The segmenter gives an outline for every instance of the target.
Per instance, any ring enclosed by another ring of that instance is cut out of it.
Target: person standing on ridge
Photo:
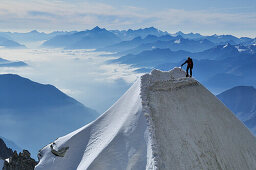
[[[181,66],[181,67],[185,64],[187,63],[186,76],[187,77],[192,77],[193,61],[192,58],[188,57],[188,58]],[[190,76],[188,73],[188,69],[190,69]]]

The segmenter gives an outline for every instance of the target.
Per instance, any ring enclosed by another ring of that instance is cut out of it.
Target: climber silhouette
[[[188,58],[181,66],[181,67],[185,64],[187,63],[186,73],[186,77],[192,77],[193,62],[192,58],[188,57]],[[190,74],[189,76],[188,71],[190,68]]]

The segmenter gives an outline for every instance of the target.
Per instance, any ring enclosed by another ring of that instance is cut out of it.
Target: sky
[[[10,0],[0,0],[0,31],[12,31],[23,32],[35,30],[48,32],[58,30],[81,30],[90,29],[96,26],[103,27],[109,29],[133,29],[149,27],[153,26],[161,30],[173,33],[178,31],[182,31],[186,33],[193,32],[197,32],[204,35],[221,34],[231,34],[240,37],[245,36],[256,37],[256,1],[254,0],[201,0],[120,0],[96,0],[92,1],[86,0]]]

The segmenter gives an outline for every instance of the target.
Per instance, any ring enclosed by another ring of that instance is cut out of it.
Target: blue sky
[[[83,30],[92,28],[96,26],[105,27],[109,29],[126,29],[130,28],[134,29],[153,26],[162,30],[172,33],[179,31],[188,32],[198,32],[204,34],[233,34],[237,36],[245,36],[256,37],[256,1],[254,0],[201,0],[124,0],[95,0],[93,1],[81,0],[12,0],[1,0],[0,5],[0,25],[1,31],[29,31],[35,29],[42,31],[65,30]]]

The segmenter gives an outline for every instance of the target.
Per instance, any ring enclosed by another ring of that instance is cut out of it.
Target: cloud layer
[[[102,57],[99,52],[92,52],[85,50],[74,50],[52,49],[12,49],[14,50],[6,49],[0,49],[0,57],[5,59],[20,60],[25,61],[28,65],[28,67],[17,68],[5,67],[0,68],[0,74],[12,73],[17,74],[43,84],[52,84],[64,92],[73,97],[87,106],[97,110],[100,114],[107,109],[117,100],[138,77],[140,75],[133,72],[135,69],[128,65],[112,64],[106,64],[105,61],[110,59],[113,57]]]

